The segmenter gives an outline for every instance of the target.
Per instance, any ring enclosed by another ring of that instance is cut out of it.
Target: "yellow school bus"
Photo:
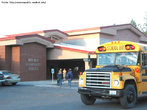
[[[125,108],[130,108],[135,106],[137,99],[138,96],[145,94],[147,94],[147,45],[143,44],[125,41],[112,41],[114,42],[105,43],[96,48],[97,64],[96,68],[93,68],[86,70],[80,75],[79,80],[79,85],[78,92],[80,93],[81,99],[84,104],[89,105],[94,104],[97,98],[106,99],[115,99],[113,98],[120,100],[121,105]]]

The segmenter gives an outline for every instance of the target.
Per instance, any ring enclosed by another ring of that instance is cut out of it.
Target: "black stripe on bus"
[[[147,91],[143,91],[145,92],[142,92],[142,94],[147,94]]]
[[[147,82],[147,79],[142,79],[142,82]]]
[[[147,74],[142,74],[142,76],[147,76]]]

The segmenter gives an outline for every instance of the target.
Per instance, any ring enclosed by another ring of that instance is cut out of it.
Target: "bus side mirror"
[[[147,53],[143,53],[145,54],[142,54],[142,62],[144,66],[147,65]]]
[[[92,61],[91,60],[91,55],[92,54],[88,53],[88,62]]]

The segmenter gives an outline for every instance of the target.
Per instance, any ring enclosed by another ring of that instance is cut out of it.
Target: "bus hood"
[[[93,68],[85,70],[85,72],[126,72],[131,71],[131,69],[127,67],[123,66],[115,65],[107,65],[109,66],[105,66],[100,68]]]

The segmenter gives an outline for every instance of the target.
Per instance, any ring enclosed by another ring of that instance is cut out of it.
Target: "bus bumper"
[[[123,96],[123,90],[111,89],[104,89],[90,88],[78,88],[78,93],[83,94],[85,94],[93,96],[102,97],[106,96],[111,97],[119,97]]]

